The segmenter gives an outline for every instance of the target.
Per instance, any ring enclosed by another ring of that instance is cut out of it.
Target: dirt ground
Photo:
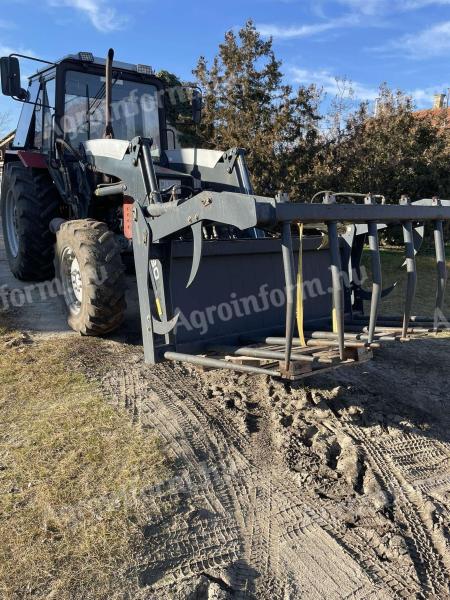
[[[146,559],[142,566],[140,600],[257,598],[263,600],[324,599],[450,598],[450,406],[449,401],[450,339],[429,337],[378,351],[371,362],[312,377],[304,384],[287,385],[264,377],[213,371],[204,373],[183,365],[167,364],[151,367],[144,364],[132,302],[128,322],[114,339],[101,341],[85,339],[74,361],[75,366],[100,383],[103,392],[114,404],[127,407],[133,420],[158,433],[176,468],[176,475],[155,488],[152,500],[154,505],[146,529]],[[7,312],[9,320],[38,340],[41,335],[69,336],[56,298],[45,302],[33,302]],[[19,285],[9,277],[3,253],[0,249],[0,286],[5,282],[12,290]]]

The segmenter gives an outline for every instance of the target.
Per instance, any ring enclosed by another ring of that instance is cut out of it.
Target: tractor
[[[438,329],[442,314],[447,275],[443,226],[450,218],[450,202],[434,198],[412,202],[404,196],[398,204],[386,204],[383,198],[370,194],[322,194],[321,201],[292,200],[283,193],[271,198],[255,194],[243,149],[213,150],[180,147],[176,125],[171,119],[178,101],[196,125],[201,121],[202,95],[194,85],[169,90],[149,66],[116,62],[112,48],[104,60],[85,51],[51,62],[15,54],[0,59],[2,93],[23,104],[12,147],[6,153],[1,192],[1,217],[7,256],[13,276],[24,281],[55,280],[64,302],[70,327],[83,335],[105,335],[123,324],[126,305],[126,268],[132,266],[136,279],[145,358],[149,364],[169,360],[298,380],[321,370],[366,360],[379,345],[405,339],[413,332]],[[407,279],[404,315],[380,318],[380,300],[393,289],[382,290],[379,231],[391,225],[400,225],[404,236]],[[415,258],[423,239],[425,223],[433,228],[436,252],[437,284],[435,315],[417,318],[412,313],[417,277]],[[372,290],[362,288],[361,258],[367,242],[370,250]],[[20,68],[22,59],[39,61],[40,69],[29,78],[28,89],[22,88]],[[369,315],[363,314],[365,301],[370,302]]]

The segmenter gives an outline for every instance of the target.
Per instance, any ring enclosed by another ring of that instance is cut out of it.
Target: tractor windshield
[[[114,73],[113,77],[112,100],[112,125],[115,139],[130,140],[137,136],[152,138],[154,142],[151,154],[157,159],[160,154],[160,131],[158,93],[156,86],[149,84],[123,79]],[[65,90],[65,103],[63,128],[66,139],[77,149],[84,140],[103,138],[105,131],[105,76],[75,71],[68,71],[66,75]]]

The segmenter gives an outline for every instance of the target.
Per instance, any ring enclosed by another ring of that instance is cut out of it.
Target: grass
[[[404,250],[400,248],[381,249],[381,256],[383,280],[383,288],[388,287],[398,280],[398,285],[390,295],[382,300],[381,314],[388,315],[403,315],[406,284],[406,270],[402,265],[404,261]],[[413,310],[413,314],[433,317],[434,312],[436,289],[436,265],[434,251],[422,251],[416,256],[418,281]],[[370,253],[366,250],[363,256],[363,264],[366,268],[369,279],[364,288],[370,289]],[[450,273],[450,247],[446,247],[447,266]],[[450,295],[450,281],[446,293],[446,306],[449,305]],[[443,313],[449,314],[448,310]]]
[[[144,501],[138,492],[166,476],[169,470],[158,441],[131,424],[127,414],[108,405],[95,386],[80,373],[69,369],[80,341],[75,338],[23,343],[17,335],[0,328],[0,595],[1,599],[52,598],[59,600],[128,598],[137,584],[139,557],[147,515]]]

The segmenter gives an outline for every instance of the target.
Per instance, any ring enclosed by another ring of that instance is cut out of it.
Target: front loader
[[[434,198],[412,202],[404,196],[398,204],[386,204],[383,198],[371,195],[322,193],[318,202],[292,201],[281,193],[274,198],[255,195],[242,148],[221,151],[176,147],[177,134],[166,115],[174,110],[168,104],[181,94],[169,93],[150,67],[115,62],[112,49],[104,61],[87,53],[72,54],[56,63],[47,63],[30,79],[28,90],[21,89],[19,58],[16,54],[0,59],[3,93],[24,104],[13,144],[7,154],[1,194],[1,214],[7,255],[13,275],[22,280],[43,280],[54,276],[67,308],[69,326],[84,335],[101,335],[113,331],[123,322],[125,313],[125,264],[132,258],[136,275],[145,359],[152,364],[165,360],[188,362],[206,368],[221,368],[293,379],[370,358],[373,350],[386,342],[406,341],[411,333],[439,329],[444,321],[444,296],[447,277],[443,226],[450,218],[450,202]],[[383,290],[379,244],[380,229],[401,225],[404,237],[407,280],[404,315],[380,318],[380,301],[392,288]],[[435,313],[427,318],[412,316],[417,277],[416,256],[423,238],[425,225],[432,226],[436,252],[437,284]],[[185,111],[189,100],[194,122],[200,119],[201,99],[196,89],[180,88]],[[372,291],[365,291],[361,258],[366,242],[370,248]]]

